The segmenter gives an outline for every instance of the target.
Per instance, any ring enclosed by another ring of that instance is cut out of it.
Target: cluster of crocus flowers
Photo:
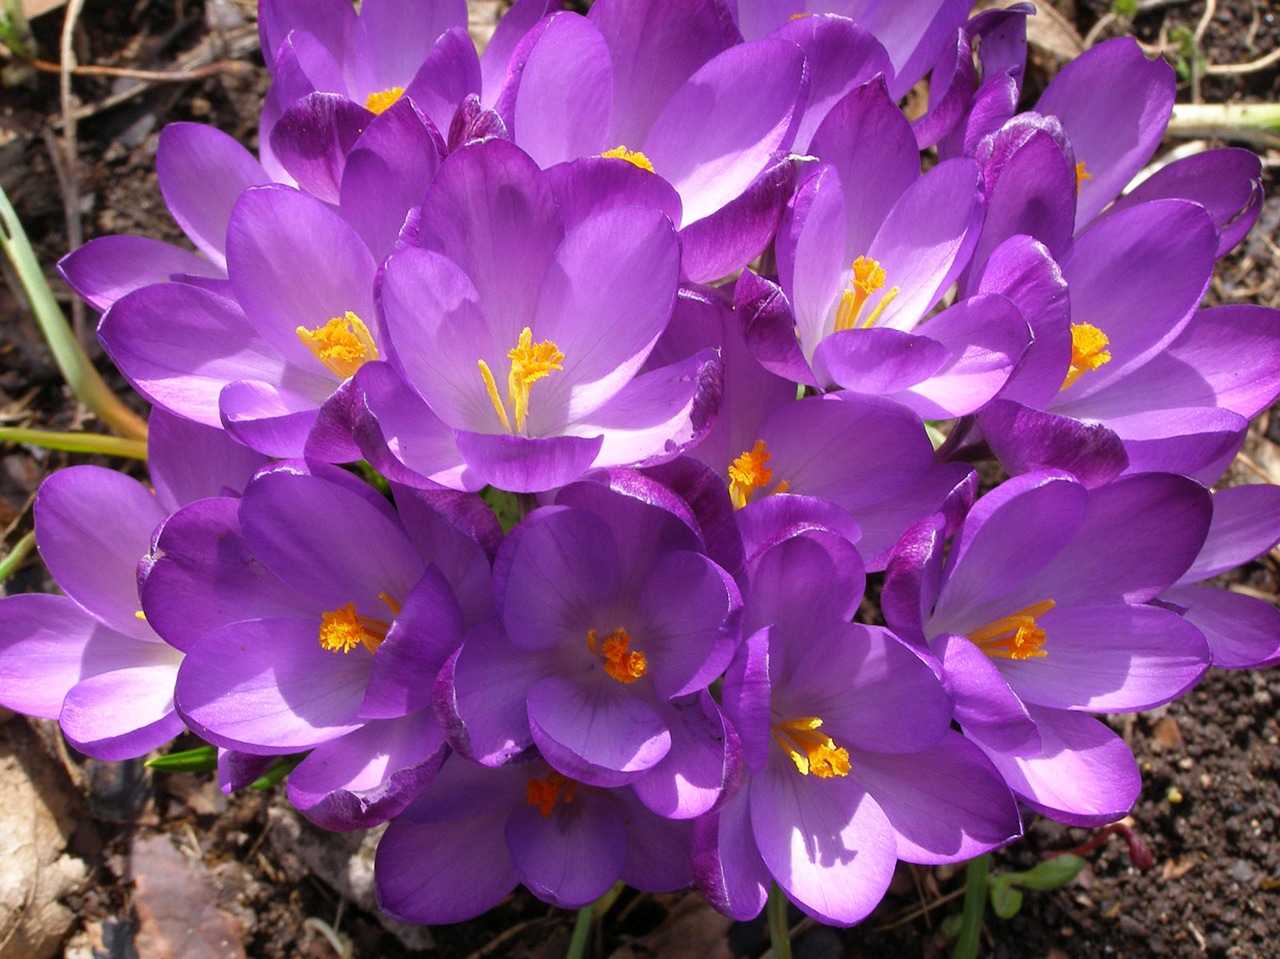
[[[1019,113],[1025,8],[968,16],[965,1],[841,3],[597,0],[586,17],[519,0],[477,57],[460,0],[263,1],[259,17],[271,87],[257,157],[215,130],[179,123],[162,134],[158,159],[163,196],[197,253],[130,236],[96,239],[61,263],[68,282],[101,311],[100,340],[126,377],[153,406],[150,491],[121,476],[84,466],[50,477],[36,504],[40,548],[66,597],[18,596],[0,602],[0,703],[59,721],[76,747],[106,759],[145,754],[186,729],[225,751],[224,786],[234,789],[275,756],[297,756],[287,793],[306,817],[337,831],[389,822],[376,859],[381,906],[401,919],[438,924],[482,914],[520,884],[556,906],[585,906],[620,880],[648,892],[695,887],[730,917],[755,917],[774,885],[820,921],[852,925],[876,907],[898,862],[960,862],[1016,838],[1028,810],[1084,826],[1122,817],[1137,797],[1138,772],[1125,744],[1092,714],[1151,708],[1188,691],[1211,665],[1242,669],[1280,662],[1280,615],[1255,601],[1203,584],[1280,541],[1280,498],[1270,486],[1209,492],[1242,442],[1247,420],[1280,395],[1280,313],[1246,304],[1198,310],[1216,259],[1242,239],[1261,207],[1259,163],[1243,151],[1214,151],[1172,164],[1124,193],[1157,148],[1173,97],[1173,71],[1124,40],[1101,44],[1063,71],[1029,110]],[[909,122],[898,100],[928,74],[929,111]],[[980,494],[975,463],[986,458],[1011,477]],[[883,576],[878,612],[863,596],[868,575]]]

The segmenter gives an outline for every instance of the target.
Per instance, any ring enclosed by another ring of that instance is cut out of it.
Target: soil
[[[51,724],[12,716],[0,721],[0,734],[26,751],[52,757],[51,781],[71,811],[68,852],[89,864],[90,881],[64,900],[75,915],[60,954],[77,959],[187,957],[550,957],[564,954],[574,919],[519,892],[491,914],[469,923],[428,930],[384,924],[369,898],[368,838],[322,834],[297,819],[277,788],[224,797],[205,775],[153,774],[138,763],[102,764],[69,753]],[[982,954],[1003,959],[1093,959],[1097,957],[1275,957],[1280,926],[1280,670],[1212,674],[1188,697],[1154,713],[1111,719],[1133,747],[1144,774],[1144,791],[1124,830],[1088,831],[1035,820],[1024,839],[994,856],[995,873],[1027,869],[1053,853],[1079,849],[1087,864],[1076,880],[1058,890],[1027,892],[1020,913],[1006,921],[987,914]],[[86,115],[79,120],[74,190],[61,151],[59,77],[38,71],[18,87],[0,88],[0,176],[63,302],[73,300],[51,269],[69,247],[68,206],[87,238],[108,233],[134,233],[183,242],[161,203],[153,166],[157,132],[169,121],[192,120],[216,125],[255,147],[257,110],[268,80],[253,45],[251,13],[242,0],[139,0],[134,4],[89,5],[75,33],[79,63],[158,70],[235,59],[197,82],[146,84],[122,101],[132,80],[77,76],[73,90]],[[1280,69],[1221,75],[1212,66],[1249,63],[1280,47],[1280,11],[1265,0],[1218,0],[1207,18],[1204,2],[1144,0],[1135,19],[1109,18],[1109,5],[1088,0],[1058,0],[1058,34],[1033,46],[1027,97],[1032,100],[1081,37],[1131,34],[1165,52],[1181,73],[1180,99],[1219,102],[1280,100]],[[881,908],[855,930],[821,929],[797,915],[796,957],[941,957],[951,954],[945,927],[958,910],[964,868],[902,868]],[[623,892],[595,928],[595,956],[759,956],[767,947],[760,923],[730,925],[692,894],[658,897]],[[70,397],[5,264],[0,293],[0,425],[97,429]],[[1252,141],[1268,166],[1269,199],[1253,235],[1221,264],[1211,299],[1280,306],[1280,200],[1276,194],[1276,150]],[[69,464],[91,462],[121,468],[118,461],[11,446],[0,448],[0,523],[6,550],[30,527],[30,499],[43,475]],[[1275,410],[1256,426],[1239,469],[1280,479],[1280,417]],[[1271,554],[1237,575],[1238,585],[1275,601],[1280,588],[1280,562]],[[63,12],[59,9],[34,21],[44,58],[55,61]],[[4,586],[10,593],[53,588],[33,558]],[[105,375],[129,395],[88,334],[85,339]],[[493,13],[494,0],[476,6],[480,20]]]

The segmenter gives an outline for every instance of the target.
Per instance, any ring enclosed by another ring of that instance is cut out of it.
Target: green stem
[[[966,885],[962,916],[962,926],[951,959],[976,959],[979,943],[984,910],[988,887],[988,876],[990,865],[990,854],[984,854],[968,861],[966,868]]]
[[[771,886],[766,907],[767,922],[770,939],[772,959],[792,959],[789,924],[787,918],[787,898],[775,881]]]
[[[84,453],[108,455],[143,460],[147,460],[147,449],[144,441],[113,436],[79,432],[58,432],[21,428],[0,428],[0,442],[32,445],[42,448]]]
[[[31,551],[35,544],[34,532],[28,532],[15,543],[7,555],[0,559],[0,582],[6,581],[9,577],[13,575]]]
[[[590,936],[595,910],[595,902],[578,909],[569,947],[566,953],[566,959],[583,959]]]
[[[119,435],[136,440],[146,440],[147,425],[120,401],[97,372],[72,333],[40,268],[37,258],[6,194],[0,189],[0,244],[16,270],[35,317],[65,379],[81,402]]]

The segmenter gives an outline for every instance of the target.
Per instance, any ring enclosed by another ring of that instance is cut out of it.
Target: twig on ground
[[[1219,76],[1232,75],[1243,75],[1266,70],[1280,63],[1280,47],[1270,53],[1258,59],[1244,63],[1230,64],[1210,64],[1205,66],[1204,71],[1205,75],[1215,75]]]
[[[151,83],[178,83],[196,81],[224,73],[246,73],[255,69],[251,63],[235,60],[222,60],[189,70],[164,71],[94,65],[76,66],[69,71],[75,77],[100,77],[134,79]],[[36,59],[25,62],[37,70],[50,73],[62,73],[62,68],[58,64]]]
[[[79,197],[78,133],[73,110],[74,106],[71,85],[72,70],[75,66],[74,37],[76,25],[85,0],[69,0],[64,20],[60,41],[60,100],[63,123],[63,141],[65,153],[65,177],[62,181],[64,209],[68,238],[68,252],[73,252],[83,244],[83,234]],[[85,320],[84,305],[77,297],[72,304],[72,327],[76,340],[83,346]]]

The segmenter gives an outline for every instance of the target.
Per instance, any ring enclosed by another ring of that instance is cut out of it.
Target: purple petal
[[[1128,746],[1104,724],[1086,714],[1032,707],[1031,713],[1039,728],[1043,746],[1041,752],[1025,756],[1009,756],[978,741],[1019,799],[1034,810],[1059,822],[1077,826],[1098,826],[1117,820],[1127,814],[1138,797],[1141,787],[1140,774]]]
[[[722,808],[696,820],[693,825],[694,835],[693,862],[697,888],[717,910],[739,921],[754,919],[764,908],[772,878],[758,851],[751,831],[749,789],[743,788],[730,798]]]
[[[312,822],[328,830],[343,831],[372,827],[399,814],[433,777],[445,754],[445,745],[430,711],[387,722],[373,722],[345,736],[319,745],[288,776],[288,799]]]
[[[824,781],[800,775],[789,759],[777,753],[766,772],[751,781],[750,811],[753,834],[762,859],[778,884],[803,911],[829,924],[849,926],[864,918],[879,902],[889,885],[896,859],[896,835],[886,813],[852,776]]]
[[[527,717],[526,699],[530,685],[555,667],[554,658],[513,648],[496,620],[482,625],[468,634],[461,649],[442,669],[434,690],[436,708],[451,743],[461,755],[488,766],[499,766],[513,759],[533,744]]]
[[[646,807],[665,819],[690,819],[707,813],[726,793],[734,788],[742,771],[740,746],[732,727],[727,724],[709,693],[705,691],[686,701],[664,704],[664,717],[672,739],[671,750],[656,766],[634,783],[633,788]]]
[[[58,264],[58,270],[74,291],[99,312],[106,312],[117,301],[129,293],[149,285],[166,283],[179,274],[215,278],[226,276],[224,267],[188,251],[150,238],[138,236],[107,236],[94,239],[62,258]]]
[[[536,438],[498,434],[484,434],[458,430],[454,433],[458,450],[469,469],[480,483],[513,492],[538,492],[552,489],[573,482],[596,461],[604,437],[557,436]]]
[[[361,96],[395,86],[406,87],[440,35],[451,28],[467,28],[467,11],[464,0],[439,0],[425,7],[415,0],[367,0],[362,5],[353,31],[352,54],[349,76],[352,87]]]
[[[548,675],[533,685],[528,694],[529,725],[535,742],[548,761],[570,778],[609,788],[625,784],[656,765],[670,751],[672,738],[654,705],[610,678],[591,676],[573,679]]]
[[[1070,417],[1039,411],[1008,400],[996,399],[979,412],[978,421],[989,446],[1009,473],[1017,475],[1048,469],[1068,471],[1089,488],[1101,486],[1121,474],[1128,467],[1128,457],[1123,443],[1113,430],[1100,423],[1085,423]]]
[[[995,662],[965,637],[954,634],[944,634],[933,641],[932,648],[942,661],[945,681],[955,697],[954,717],[965,732],[992,749],[1016,755],[1037,752],[1041,746],[1038,730],[1030,718],[1027,708],[1014,692]]]
[[[318,621],[299,619],[264,619],[235,624],[209,633],[190,650],[180,670],[174,695],[180,714],[201,737],[215,744],[259,754],[285,753],[308,749],[360,728],[357,714],[373,660],[360,648],[347,655],[323,649],[318,640]]]
[[[932,864],[964,861],[1020,836],[1022,827],[1017,805],[1005,782],[980,749],[950,729],[942,742],[928,751],[899,755],[860,752],[856,759],[856,774],[889,818],[897,833],[897,856],[908,862]]]
[[[735,311],[741,316],[746,330],[746,342],[755,357],[763,367],[781,377],[816,388],[818,384],[801,349],[795,333],[795,320],[786,296],[778,286],[746,269],[739,278],[734,290]]]
[[[1211,647],[1212,666],[1229,669],[1263,669],[1280,663],[1280,612],[1271,602],[1223,589],[1199,586],[1176,586],[1164,592],[1160,600],[1186,607],[1185,619],[1199,629]]]
[[[337,204],[347,156],[365,128],[375,119],[372,113],[343,96],[332,93],[313,93],[289,106],[271,132],[271,150],[303,191],[327,203]]]
[[[1046,707],[1104,712],[1136,711],[1156,707],[1186,692],[1201,679],[1209,663],[1209,653],[1200,631],[1173,612],[1148,606],[1102,606],[1053,609],[1037,619],[1045,631],[1044,657],[1001,662],[1001,672],[1023,701]]]
[[[438,132],[448,130],[459,104],[481,92],[481,65],[474,45],[464,27],[451,27],[442,34],[432,47],[410,82],[404,84],[403,100],[410,102],[426,116]]]
[[[271,182],[271,178],[248,150],[229,135],[213,127],[192,123],[170,123],[161,132],[156,154],[156,171],[166,204],[179,225],[196,246],[217,266],[224,267],[227,228],[233,206],[241,194],[250,187]]]
[[[883,394],[902,393],[923,382],[946,366],[954,357],[946,347],[929,337],[881,327],[838,331],[825,337],[818,345],[813,357],[813,370],[819,381],[840,386],[860,393]]]
[[[157,500],[168,514],[175,512],[182,506],[199,499],[241,492],[258,469],[266,464],[267,458],[235,442],[225,431],[213,429],[192,421],[174,416],[157,407],[149,417],[148,449],[151,478]]]
[[[1256,558],[1280,542],[1280,488],[1267,484],[1253,484],[1219,490],[1213,496],[1213,518],[1204,546],[1195,560],[1179,583],[1191,583],[1219,575]]]
[[[1036,104],[1036,112],[1059,117],[1078,159],[1092,176],[1081,184],[1076,222],[1086,224],[1113,199],[1154,153],[1163,135],[1173,105],[1175,80],[1172,68],[1161,59],[1149,60],[1132,38],[1121,38],[1101,43],[1060,70]]]
[[[523,883],[538,897],[562,908],[580,908],[600,897],[619,879],[626,856],[626,838],[622,813],[607,796],[586,790],[576,791],[572,802],[557,802],[549,816],[544,816],[538,807],[527,805],[515,809],[507,820],[505,832],[510,855]]]
[[[176,654],[170,662],[108,671],[85,679],[69,691],[58,719],[69,742],[80,751],[95,758],[110,761],[139,757],[166,743],[184,731],[183,721],[173,711],[173,688],[178,663]]]
[[[313,397],[292,393],[267,382],[243,380],[226,385],[219,395],[219,406],[223,425],[236,441],[266,456],[291,458],[301,457],[308,449],[308,437],[318,418],[318,406]],[[337,449],[338,459],[355,459],[347,445],[343,444]]]
[[[152,494],[136,481],[117,472],[94,466],[80,466],[54,473],[41,485],[35,505],[39,549],[51,574],[65,593],[116,631],[154,642],[151,631],[138,618],[137,566],[148,552],[152,533],[167,516]]]
[[[684,201],[684,225],[692,223],[719,209],[741,193],[769,165],[776,151],[785,149],[796,117],[805,57],[797,46],[780,40],[763,40],[730,48],[707,63],[673,95],[641,143],[656,171],[675,186]],[[690,138],[690,130],[698,130],[697,137]]]
[[[673,224],[681,221],[681,202],[678,194],[664,179],[625,160],[615,157],[587,156],[547,169],[545,174],[566,227],[571,228],[588,217],[605,209],[627,205],[648,207],[663,212]]]

